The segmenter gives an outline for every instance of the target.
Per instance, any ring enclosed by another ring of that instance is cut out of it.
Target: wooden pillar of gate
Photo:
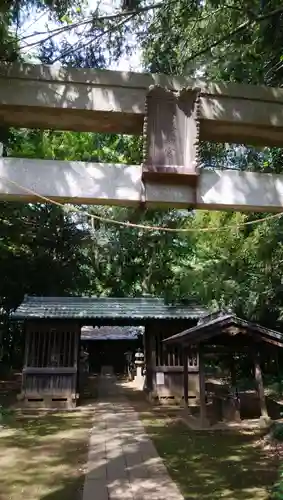
[[[240,406],[240,401],[238,393],[237,384],[237,379],[236,366],[234,354],[232,353],[230,356],[230,369],[231,381],[233,396],[233,409],[234,409],[233,413],[235,421],[239,422],[241,421]]]
[[[146,101],[146,106],[144,126],[144,139],[143,180],[147,182],[160,183],[181,184],[185,183],[195,188],[198,175],[197,169],[199,161],[199,89],[186,88],[176,92],[157,86],[152,86],[149,90]]]
[[[206,426],[208,425],[206,407],[206,398],[205,377],[205,366],[204,351],[203,346],[200,342],[199,347],[199,382],[200,404],[200,417],[201,425],[205,427]]]
[[[144,339],[145,343],[145,358],[146,380],[146,389],[150,397],[152,396],[154,388],[155,383],[154,378],[155,372],[154,374],[155,360],[155,344],[154,329],[151,321],[145,325]]]
[[[187,347],[184,347],[183,352],[183,380],[184,396],[184,400],[185,408],[187,409],[189,408],[188,401],[188,392],[189,388],[188,381],[188,351]]]

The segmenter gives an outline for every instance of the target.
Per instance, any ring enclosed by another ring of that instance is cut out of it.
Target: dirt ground
[[[3,424],[0,434],[0,500],[21,500],[30,499],[35,500],[78,500],[84,479],[84,471],[87,455],[88,432],[91,424],[91,413],[86,411],[75,411],[69,413],[39,414],[27,416],[7,413],[2,420]]]
[[[71,412],[53,412],[35,411],[21,412],[18,408],[16,395],[20,392],[21,382],[21,374],[14,373],[8,379],[0,378],[0,500],[80,500],[84,481],[84,472],[87,456],[88,435],[91,424],[92,410],[86,406]]]
[[[223,498],[227,500],[270,500],[273,486],[278,477],[278,469],[283,460],[282,446],[271,442],[264,430],[234,430],[202,431],[191,430],[180,418],[181,410],[175,406],[152,406],[140,391],[135,391],[129,383],[119,379],[119,383],[138,413],[164,462],[171,476],[179,486],[186,500],[217,500]],[[4,404],[0,444],[0,500],[81,500],[86,460],[88,435],[91,424],[92,407],[85,404],[95,401],[95,379],[91,379],[89,387],[86,392],[90,399],[74,412],[21,414],[9,409],[13,406],[20,379],[15,375],[12,380],[0,382],[0,404]]]

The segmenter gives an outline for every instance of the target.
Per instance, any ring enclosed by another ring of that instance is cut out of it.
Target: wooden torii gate
[[[179,77],[82,69],[66,69],[37,65],[0,65],[0,119],[3,125],[19,127],[130,134],[144,134],[144,156],[142,165],[121,165],[49,160],[31,160],[15,158],[0,158],[0,200],[36,201],[35,193],[62,202],[74,203],[137,206],[142,202],[151,207],[190,207],[214,210],[218,209],[249,210],[277,212],[283,210],[283,175],[233,171],[199,169],[199,145],[202,140],[270,146],[283,146],[283,89],[222,83],[206,84]]]

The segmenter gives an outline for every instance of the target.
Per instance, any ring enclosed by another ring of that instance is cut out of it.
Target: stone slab
[[[107,487],[106,482],[102,479],[92,480],[88,480],[87,477],[84,485],[83,496],[83,500],[109,500],[108,490]]]
[[[87,471],[82,500],[184,500],[177,487],[168,475],[166,468],[158,455],[152,442],[145,432],[144,428],[130,404],[121,394],[115,382],[115,378],[101,377],[99,385],[100,400],[94,406],[93,428],[90,433]],[[96,431],[102,420],[105,425],[105,430],[101,432]],[[109,403],[109,399],[115,394],[117,403]],[[131,434],[131,425],[134,430]]]

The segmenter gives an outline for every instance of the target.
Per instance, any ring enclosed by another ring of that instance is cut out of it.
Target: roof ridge
[[[112,301],[110,300],[123,301],[144,300],[148,301],[152,300],[157,301],[161,301],[165,303],[164,297],[153,297],[155,296],[150,297],[146,296],[130,297],[125,297],[109,296],[111,297],[105,296],[74,296],[70,295],[66,296],[53,296],[29,295],[25,295],[24,300],[28,299],[31,300],[47,300],[45,301],[52,300],[70,300],[68,299],[77,300],[83,300],[87,299],[94,300],[94,299],[101,300],[105,300]]]
[[[55,302],[63,301],[61,302],[70,301],[90,301],[127,302],[161,302],[165,307],[178,308],[197,308],[206,311],[204,307],[194,302],[186,302],[188,303],[182,301],[169,303],[165,301],[164,297],[150,297],[146,296],[134,297],[116,297],[94,296],[70,296],[72,295],[64,296],[47,296],[29,295],[25,295],[22,303],[39,301],[40,302],[50,302],[57,301]],[[211,314],[205,314],[205,318]]]

